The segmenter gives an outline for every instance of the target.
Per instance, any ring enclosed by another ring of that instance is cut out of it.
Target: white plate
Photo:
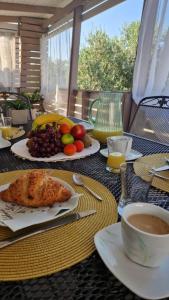
[[[16,155],[24,159],[27,159],[33,161],[53,162],[61,161],[72,160],[83,158],[92,154],[96,153],[100,149],[100,145],[98,141],[94,139],[92,139],[92,144],[90,147],[86,148],[82,151],[81,152],[77,152],[73,155],[72,156],[68,156],[63,153],[59,153],[55,155],[48,158],[42,158],[32,157],[27,148],[26,143],[28,139],[24,139],[16,143],[11,147],[11,151]]]
[[[121,223],[116,223],[105,228],[97,233],[94,238],[95,243],[97,250],[103,261],[110,271],[127,287],[133,292],[137,295],[143,298],[148,299],[161,299],[169,296],[169,286],[168,282],[169,276],[169,258],[158,268],[150,268],[141,266],[133,262],[127,258],[123,251],[122,241],[121,234]]]
[[[131,161],[139,158],[143,156],[143,154],[133,149],[131,149],[131,151],[127,154],[126,155],[126,159],[127,161]],[[103,156],[107,158],[108,156],[108,148],[104,148],[106,149],[101,149],[100,152]]]
[[[94,129],[94,125],[86,121],[87,122],[84,121],[80,121],[82,122],[77,123],[83,125],[87,131],[92,130]]]
[[[25,130],[21,129],[22,128],[12,127],[12,138],[10,139],[15,139],[20,137],[24,135],[25,134]]]
[[[75,193],[74,189],[66,182],[60,179],[61,178],[51,177],[55,180],[56,180],[66,187],[66,188],[70,190],[72,195],[70,199],[67,201],[59,203],[55,203],[52,207],[47,207],[31,208],[8,202],[6,202],[0,199],[0,226],[6,226],[10,227],[11,230],[15,231],[19,229],[24,228],[31,225],[37,224],[54,219],[63,215],[69,212],[75,208],[77,207],[80,194]],[[5,184],[5,185],[0,186],[0,191],[4,190],[8,188],[9,184]]]
[[[2,138],[0,138],[0,149],[7,148],[5,147],[10,147],[11,146],[11,142]]]

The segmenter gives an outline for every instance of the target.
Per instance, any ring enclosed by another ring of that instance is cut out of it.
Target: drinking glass
[[[108,157],[106,166],[106,170],[110,172],[116,173],[120,173],[120,165],[125,162],[125,157],[123,153],[117,152],[111,152],[109,153],[108,151]]]
[[[132,147],[132,137],[124,136],[112,136],[107,138],[107,143],[108,151],[109,153],[116,152],[120,152],[124,154],[126,154],[130,152]]]
[[[148,195],[154,175],[148,172],[150,171],[152,167],[147,164],[139,162],[136,162],[137,174],[137,175],[133,173],[133,163],[129,162],[129,163],[125,162],[120,165],[121,185],[121,194],[118,205],[118,211],[119,215],[122,215],[123,211],[123,209],[127,204],[137,202],[147,202],[148,200]]]
[[[3,120],[1,117],[0,122],[0,128],[2,132],[2,137],[5,139],[9,139],[11,138],[11,134],[12,118],[10,117],[3,117]]]

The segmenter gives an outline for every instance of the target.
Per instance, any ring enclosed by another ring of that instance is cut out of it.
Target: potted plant
[[[43,111],[43,106],[42,101],[43,103],[43,97],[41,95],[39,90],[36,90],[32,93],[23,92],[21,93],[24,97],[25,95],[29,100],[31,104],[31,107],[32,119],[35,119],[36,118],[36,114],[38,110]]]
[[[17,99],[13,101],[8,101],[7,104],[6,104],[9,111],[9,115],[12,117],[12,121],[13,125],[20,124],[26,124],[28,121],[28,114],[29,104],[22,101],[23,100]]]

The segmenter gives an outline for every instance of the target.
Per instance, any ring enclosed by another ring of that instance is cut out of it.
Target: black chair
[[[18,100],[18,99],[23,102],[29,111],[29,117],[32,122],[31,105],[30,100],[25,96],[21,94],[13,92],[1,91],[0,92],[0,113],[3,113],[5,117],[6,116],[8,115],[8,111],[10,106],[10,102],[12,102]]]
[[[153,96],[149,97],[146,97],[141,100],[137,108],[129,127],[129,132],[138,136],[139,136],[153,140],[160,143],[169,145],[169,96]]]

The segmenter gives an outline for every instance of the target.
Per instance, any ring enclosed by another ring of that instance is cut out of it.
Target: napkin
[[[5,209],[3,209],[3,213],[6,214],[6,218],[2,219],[2,223],[6,225],[8,227],[14,232],[32,225],[39,224],[56,218],[61,216],[63,214],[72,210],[78,205],[78,201],[81,194],[79,194],[75,193],[68,201],[60,203],[55,203],[52,207],[30,208],[25,208],[21,210],[17,210],[13,211],[9,209],[9,203],[8,206],[8,211],[9,212],[5,213]],[[58,213],[62,211],[62,213]]]

